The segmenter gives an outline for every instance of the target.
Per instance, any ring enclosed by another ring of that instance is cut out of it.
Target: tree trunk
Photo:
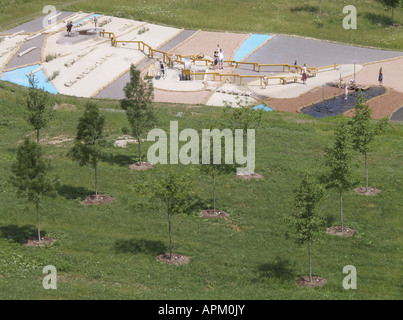
[[[172,248],[171,233],[171,217],[170,213],[168,213],[169,227],[169,231],[170,245],[169,243],[170,249],[170,261],[172,258]]]
[[[308,245],[309,261],[309,283],[311,280],[311,242],[312,241],[308,240]]]
[[[394,8],[392,8],[392,26],[394,26]]]
[[[366,183],[366,193],[368,190],[368,175],[367,160],[367,153],[365,153],[365,167]]]
[[[35,130],[37,131],[37,142],[39,145],[39,129]]]
[[[342,190],[340,190],[340,212],[341,216],[340,214],[341,218],[341,231],[343,234],[343,203],[342,194]]]
[[[213,180],[213,208],[215,214],[216,208],[216,204],[215,189],[215,177],[214,172],[212,176]]]
[[[138,145],[139,159],[139,165],[141,165],[141,148],[140,143],[141,145],[140,136],[137,136],[138,141]]]
[[[98,200],[97,184],[97,162],[95,162],[95,167],[94,165],[95,173],[95,190],[96,200]]]
[[[321,0],[319,0],[319,14],[321,14]]]
[[[38,232],[38,239],[39,243],[41,241],[40,230],[40,225],[39,210],[39,203],[36,203],[37,220]]]

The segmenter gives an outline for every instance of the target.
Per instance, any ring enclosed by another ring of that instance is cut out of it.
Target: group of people
[[[222,49],[221,49],[218,44],[217,47],[216,51],[214,51],[214,69],[223,69],[224,55],[224,53]]]
[[[70,36],[71,30],[72,32],[73,22],[71,21],[69,21],[66,26],[67,30],[67,35]],[[95,27],[96,28],[97,28],[98,22],[98,20],[96,16],[94,16],[93,20]]]

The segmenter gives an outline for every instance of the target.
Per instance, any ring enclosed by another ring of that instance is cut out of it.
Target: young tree
[[[124,89],[125,98],[120,101],[122,109],[126,111],[127,118],[131,129],[132,136],[136,137],[138,142],[139,160],[139,165],[141,165],[141,139],[146,130],[153,128],[157,121],[154,109],[152,104],[154,93],[153,84],[151,80],[144,80],[141,78],[140,71],[136,69],[132,63],[130,70],[130,82],[127,83]]]
[[[33,126],[36,131],[37,139],[37,143],[39,143],[39,134],[40,130],[46,126],[48,122],[52,119],[53,115],[52,110],[48,107],[49,103],[49,94],[46,92],[38,88],[38,81],[35,77],[35,75],[30,75],[28,80],[30,85],[27,99],[27,105],[28,113],[26,117],[28,122]]]
[[[354,108],[355,112],[353,117],[351,121],[349,122],[350,126],[350,131],[352,135],[353,148],[360,153],[364,155],[365,161],[366,190],[368,190],[368,179],[367,156],[370,150],[369,145],[374,139],[376,135],[384,131],[387,121],[382,121],[378,123],[378,125],[372,123],[371,118],[371,111],[369,107],[366,103],[367,100],[364,94],[361,91],[361,94],[358,98]]]
[[[43,197],[55,197],[57,182],[56,180],[52,180],[47,176],[50,169],[50,161],[44,158],[44,154],[40,145],[30,141],[27,137],[17,150],[17,158],[11,169],[12,174],[10,178],[11,182],[16,188],[18,197],[25,197],[27,201],[32,203],[36,206],[38,237],[38,241],[42,241],[40,234],[40,218],[39,209],[40,203]]]
[[[79,120],[77,128],[77,135],[75,139],[74,147],[70,150],[69,154],[74,160],[78,161],[80,166],[90,165],[94,168],[95,174],[95,192],[96,200],[98,200],[98,189],[97,168],[97,164],[102,154],[102,148],[105,144],[105,140],[103,134],[105,120],[104,116],[100,116],[99,109],[94,103],[88,102],[83,115]]]
[[[394,10],[398,8],[403,6],[403,0],[379,0],[377,1],[383,4],[385,8],[393,10],[392,11],[392,25],[394,25]]]
[[[151,197],[158,201],[163,211],[167,214],[168,218],[169,239],[170,255],[170,259],[172,259],[172,246],[171,223],[171,218],[173,215],[183,213],[195,203],[191,196],[190,183],[176,173],[170,170],[167,171],[169,172],[160,174],[151,180],[144,183],[137,183],[135,187],[139,193],[146,193],[151,195]]]
[[[237,100],[237,107],[233,108],[227,101],[224,101],[224,121],[225,125],[235,133],[236,129],[243,129],[243,145],[247,146],[248,140],[245,144],[245,139],[247,136],[248,129],[252,129],[257,130],[261,123],[262,118],[263,114],[263,110],[254,110],[251,105],[249,105],[242,100],[244,99]],[[249,148],[247,147],[248,152],[247,156],[248,160],[250,159]],[[248,171],[248,174],[252,174],[253,172]]]
[[[350,137],[346,126],[344,123],[340,123],[340,125],[336,128],[335,133],[333,146],[325,149],[325,165],[330,168],[330,172],[327,178],[327,187],[334,188],[340,193],[340,207],[341,227],[341,231],[343,234],[343,192],[351,188],[352,186],[351,176],[352,162],[352,157],[350,149]]]
[[[216,187],[216,180],[215,180],[217,176],[228,172],[232,170],[235,166],[232,164],[225,164],[224,162],[224,158],[225,158],[223,150],[225,150],[222,146],[221,151],[221,163],[214,163],[214,159],[213,146],[214,145],[210,144],[210,162],[205,164],[202,163],[200,166],[200,172],[204,174],[208,175],[212,178],[213,200],[213,211],[215,214],[216,210],[216,191],[215,193]]]
[[[311,244],[315,236],[324,224],[324,220],[317,212],[316,207],[323,197],[324,193],[322,186],[314,182],[312,177],[307,174],[303,174],[301,183],[298,188],[294,191],[294,202],[295,210],[292,215],[288,220],[292,226],[297,230],[294,237],[297,244],[301,245],[305,243],[308,243],[309,267],[309,282],[312,279],[311,274]]]

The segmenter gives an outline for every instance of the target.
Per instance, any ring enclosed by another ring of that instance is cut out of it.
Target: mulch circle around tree
[[[162,263],[169,264],[179,265],[186,264],[189,262],[189,257],[178,254],[173,253],[172,255],[172,259],[170,259],[170,255],[169,253],[165,253],[158,256],[157,260]]]
[[[341,226],[334,226],[326,229],[326,233],[331,235],[344,236],[351,236],[353,235],[355,231],[352,229],[348,227],[343,227],[343,234],[341,231]]]
[[[37,237],[31,237],[33,238],[29,238],[25,244],[25,246],[30,247],[36,247],[40,246],[42,247],[44,246],[53,244],[56,240],[52,238],[46,237],[42,237],[40,242]]]
[[[255,173],[250,173],[252,174],[237,174],[236,176],[240,178],[240,179],[247,180],[257,179],[256,180],[263,178],[263,176],[259,174]]]
[[[209,218],[226,218],[230,215],[228,213],[221,210],[217,210],[217,208],[214,212],[214,209],[209,209],[201,211],[201,215],[204,217]]]
[[[311,277],[311,281],[309,281],[309,276],[303,276],[305,277],[301,277],[297,278],[296,282],[299,286],[304,287],[316,287],[325,285],[327,283],[327,279],[315,276],[313,276]]]
[[[376,195],[382,191],[380,189],[368,187],[368,189],[366,192],[366,187],[358,187],[360,188],[355,188],[354,191],[359,194],[367,196],[372,196]]]
[[[133,170],[146,170],[154,167],[153,166],[153,165],[148,162],[144,162],[138,163],[140,162],[136,162],[130,165],[129,164],[129,168]]]
[[[98,198],[97,200],[95,195],[89,195],[84,198],[80,203],[84,205],[105,205],[111,203],[116,199],[108,195],[102,194],[98,194]]]

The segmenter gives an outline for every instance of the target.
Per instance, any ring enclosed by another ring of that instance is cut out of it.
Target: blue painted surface
[[[269,39],[273,38],[272,37],[271,35],[253,34],[252,34],[241,44],[236,53],[234,57],[235,62],[236,61],[242,61],[249,54],[259,46]]]
[[[251,109],[257,110],[262,109],[266,111],[273,111],[272,109],[264,104],[260,104],[256,106]]]
[[[30,87],[28,78],[26,74],[40,67],[37,63],[36,65],[20,68],[10,71],[3,73],[0,80],[2,80],[10,82],[27,87]],[[38,88],[53,94],[57,94],[57,90],[53,86],[47,79],[42,69],[38,71],[38,72],[34,73],[35,79],[37,80],[37,84]]]
[[[89,19],[93,19],[91,18],[102,16],[99,14],[93,14],[89,16],[80,20],[73,24],[73,26],[75,26],[84,21]]]

